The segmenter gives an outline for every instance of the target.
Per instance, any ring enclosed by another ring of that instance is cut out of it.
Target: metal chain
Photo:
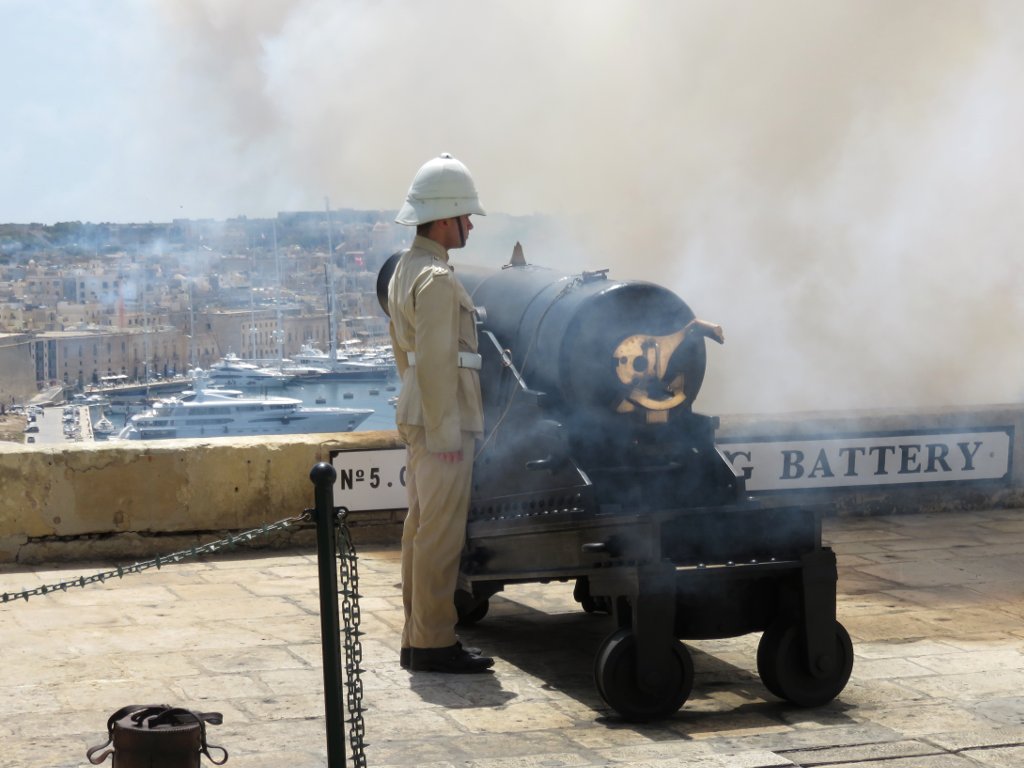
[[[349,740],[354,768],[365,768],[367,764],[365,753],[365,730],[363,716],[363,688],[361,676],[362,651],[360,637],[364,633],[360,631],[359,583],[356,552],[343,514],[337,518],[339,543],[341,612],[345,665],[346,706],[348,714]]]
[[[346,680],[345,681],[350,743],[354,768],[366,768],[362,673],[362,657],[359,602],[357,557],[348,528],[342,516],[338,516],[340,550],[338,554],[340,565],[341,616],[343,623]],[[66,590],[70,587],[81,587],[132,574],[216,552],[242,544],[313,519],[313,511],[307,510],[301,515],[288,518],[215,541],[126,566],[13,593],[3,593],[0,600],[4,604],[20,599],[27,601],[30,597]]]
[[[163,565],[175,564],[187,559],[213,553],[252,541],[280,530],[284,530],[300,523],[312,521],[312,514],[307,511],[301,515],[288,518],[218,540],[167,555],[157,556],[151,560],[135,563],[130,566],[120,566],[114,569],[57,583],[13,593],[3,593],[0,602],[4,604],[20,599],[27,601],[31,596],[45,595],[58,591],[66,592],[69,587],[83,587],[95,583],[102,583],[115,577],[122,578],[126,575],[140,573],[151,568],[160,569]]]

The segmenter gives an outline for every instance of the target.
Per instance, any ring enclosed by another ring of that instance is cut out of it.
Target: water
[[[399,383],[397,378],[391,381],[359,382],[334,381],[293,383],[282,388],[263,391],[243,390],[247,396],[260,397],[264,395],[289,397],[301,400],[306,406],[332,406],[373,409],[374,413],[358,426],[356,431],[386,431],[395,429],[395,408],[388,400],[398,395]],[[124,425],[128,417],[144,411],[148,408],[139,404],[130,408],[128,414],[112,412],[110,408],[92,408],[91,413],[94,423],[105,413],[118,429]],[[170,396],[171,392],[165,392],[161,396]]]
[[[395,430],[395,408],[387,400],[398,395],[398,380],[386,382],[347,382],[343,381],[313,382],[298,384],[293,383],[281,390],[280,394],[302,400],[305,405],[313,406],[322,405],[373,409],[374,413],[359,426],[356,431]]]

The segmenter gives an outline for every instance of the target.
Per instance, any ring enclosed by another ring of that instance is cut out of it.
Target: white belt
[[[479,353],[460,351],[458,354],[458,367],[463,368],[481,370],[482,358]],[[416,366],[416,357],[414,352],[407,352],[408,366]]]

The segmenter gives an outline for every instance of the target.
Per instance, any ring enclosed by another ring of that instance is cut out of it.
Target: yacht
[[[96,437],[107,437],[113,434],[116,430],[116,428],[112,422],[105,415],[93,423],[93,432]]]
[[[300,399],[275,396],[250,397],[237,390],[198,387],[179,396],[159,399],[149,411],[131,417],[118,435],[118,439],[145,440],[176,438],[201,438],[343,432],[353,431],[373,413],[372,409],[325,406],[310,407],[303,405]]]
[[[93,392],[88,394],[81,393],[72,395],[72,401],[75,406],[96,406],[105,407],[110,405],[110,400],[105,394]]]
[[[279,371],[292,378],[292,383],[299,383],[303,380],[315,380],[330,372],[325,368],[300,364],[287,357],[283,357],[275,359],[260,359],[252,358],[243,361],[259,368],[266,368]]]
[[[280,388],[291,382],[295,377],[278,369],[258,366],[240,359],[233,353],[229,353],[221,360],[212,364],[206,376],[211,384],[244,389],[259,389]]]
[[[282,361],[281,370],[286,374],[292,376],[296,381],[309,380],[315,380],[326,376],[331,372],[327,369],[322,367],[299,364],[287,358]]]
[[[395,370],[392,363],[383,358],[345,352],[336,352],[333,356],[309,344],[304,344],[298,354],[292,355],[291,359],[297,364],[326,370],[319,378],[325,380],[364,381],[383,381],[391,378]]]

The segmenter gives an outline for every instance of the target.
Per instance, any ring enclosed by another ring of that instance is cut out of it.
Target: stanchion
[[[315,519],[317,531],[317,543],[326,727],[328,760],[328,768],[345,768],[344,724],[342,704],[342,683],[339,615],[337,597],[338,593],[336,517],[333,499],[333,487],[338,473],[331,464],[322,461],[313,467],[309,476],[315,487]]]

